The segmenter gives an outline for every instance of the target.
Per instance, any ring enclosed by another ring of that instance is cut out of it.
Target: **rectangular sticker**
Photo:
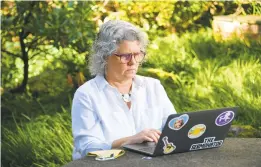
[[[193,144],[191,145],[190,150],[198,150],[210,148],[219,147],[223,144],[223,140],[221,140],[215,141],[215,137],[208,137],[206,138],[205,138],[203,143],[199,143]]]

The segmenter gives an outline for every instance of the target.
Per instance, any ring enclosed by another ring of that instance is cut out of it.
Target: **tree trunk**
[[[23,27],[19,33],[20,47],[21,45],[22,60],[24,64],[23,73],[24,77],[22,83],[16,88],[9,91],[12,93],[22,93],[26,91],[26,87],[28,82],[29,64],[28,49],[26,52],[26,47],[24,41],[24,40],[29,34],[29,32],[25,32],[25,30]],[[29,22],[30,18],[32,14],[30,10],[29,9],[29,13],[24,17],[24,26],[26,26]],[[30,2],[31,4],[31,8],[33,8],[36,4],[38,2]],[[17,7],[17,11],[19,11],[18,9]]]
[[[27,83],[28,83],[28,75],[29,63],[28,52],[26,51],[26,47],[24,41],[24,31],[22,28],[22,30],[19,34],[21,50],[22,54],[22,60],[24,65],[23,72],[23,79],[22,83],[16,88],[9,91],[12,93],[21,93],[25,92]]]

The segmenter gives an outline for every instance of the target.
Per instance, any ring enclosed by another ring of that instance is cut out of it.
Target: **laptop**
[[[236,115],[238,107],[231,107],[227,108],[224,108],[207,110],[191,112],[176,114],[170,114],[163,129],[161,135],[157,144],[154,142],[145,142],[137,144],[131,144],[123,146],[123,148],[133,151],[145,154],[151,156],[158,156],[170,154],[201,150],[220,147],[223,144],[232,122]]]

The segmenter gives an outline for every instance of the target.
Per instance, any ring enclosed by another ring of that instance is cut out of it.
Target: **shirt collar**
[[[109,84],[106,80],[103,75],[96,75],[95,79],[94,77],[97,86],[99,90],[103,90],[106,85],[110,85]]]
[[[106,80],[103,75],[96,75],[96,77],[94,79],[99,90],[103,90],[108,84],[109,86],[109,84]],[[141,76],[137,75],[136,75],[133,80],[134,82],[134,86],[138,88],[143,86],[143,78]]]
[[[133,82],[134,80],[134,85],[138,87],[136,88],[141,87],[143,86],[143,77],[139,75],[137,75],[135,76]]]

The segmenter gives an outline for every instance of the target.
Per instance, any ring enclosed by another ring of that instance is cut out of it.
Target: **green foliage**
[[[232,125],[229,133],[228,134],[229,137],[239,137],[246,138],[250,137],[255,136],[260,138],[261,136],[261,127],[257,128],[253,128],[252,126],[248,125]]]
[[[29,123],[23,124],[16,124],[16,127],[14,131],[9,130],[8,128],[2,127],[2,133],[5,135],[2,135],[2,156],[2,166],[11,166],[20,167],[43,166],[48,166],[52,167],[56,166],[60,166],[70,161],[71,161],[72,143],[71,127],[70,120],[70,114],[64,109],[62,113],[58,113],[53,116],[46,115],[37,117],[36,119],[32,119]]]
[[[23,123],[30,122],[31,120],[36,118],[40,115],[51,115],[49,116],[55,115],[57,111],[61,110],[61,105],[65,107],[66,108],[70,108],[74,91],[74,89],[69,88],[66,90],[61,91],[63,92],[55,93],[53,96],[48,93],[46,93],[42,90],[37,91],[37,90],[31,93],[26,93],[19,95],[14,95],[10,93],[5,93],[2,95],[1,116],[2,124],[10,129],[14,129],[15,128],[14,123],[14,119],[16,122]]]
[[[29,44],[28,49],[34,48],[38,45],[42,45],[51,44],[57,47],[66,47],[70,46],[79,52],[85,52],[89,50],[93,37],[94,39],[95,25],[91,20],[92,10],[91,8],[93,4],[92,2],[87,3],[83,2],[66,2],[68,1],[60,2],[56,1],[56,2],[51,1],[47,2],[31,2],[17,1],[15,2],[4,2],[2,9],[7,12],[3,14],[2,19],[3,26],[2,28],[4,36],[7,41],[11,41],[11,38],[15,39],[19,34],[19,30],[25,31],[25,37],[27,37],[25,43]],[[6,11],[11,10],[8,12]]]
[[[232,41],[224,43],[219,43],[214,41],[211,30],[203,30],[197,33],[185,33],[180,37],[173,35],[163,38],[158,38],[152,42],[148,52],[147,60],[143,65],[139,72],[140,74],[154,77],[160,79],[166,90],[168,95],[178,112],[193,111],[197,110],[233,106],[240,106],[239,114],[233,124],[241,127],[244,130],[237,136],[246,137],[260,137],[261,97],[261,77],[260,49],[259,45],[251,44],[251,47],[237,41]],[[72,146],[71,123],[69,109],[71,100],[72,92],[68,92],[61,92],[59,96],[42,95],[35,100],[31,95],[17,96],[12,101],[13,95],[5,94],[4,107],[8,108],[9,112],[13,111],[14,118],[7,117],[3,118],[5,121],[2,127],[2,160],[3,166],[60,166],[71,161]],[[62,109],[62,113],[56,113],[60,110],[60,103],[69,110]],[[44,113],[41,117],[39,113]],[[63,73],[58,70],[57,73]],[[19,122],[14,124],[13,121]]]
[[[2,17],[1,21],[2,25],[1,37],[2,69],[3,67],[2,86],[6,89],[10,89],[19,86],[20,82],[24,91],[29,77],[37,75],[41,70],[43,65],[50,65],[52,61],[48,63],[48,59],[58,59],[57,55],[65,60],[63,57],[70,56],[71,53],[89,55],[91,45],[95,35],[95,24],[92,20],[92,10],[93,2],[71,2],[65,1],[61,2],[55,1],[42,1],[38,2],[34,1],[27,2],[23,1],[6,1],[2,3],[1,11]],[[39,68],[36,71],[31,69],[36,63]],[[72,60],[73,66],[79,66],[74,64]],[[68,50],[64,52],[63,50]]]
[[[212,30],[199,28],[210,26],[212,17],[216,15],[241,14],[261,14],[260,2],[228,1],[213,1],[203,2],[181,1],[152,2],[146,1],[141,2],[133,1],[107,1],[103,2],[57,1],[48,0],[39,2],[9,1],[1,2],[1,21],[2,25],[1,36],[1,64],[2,76],[1,85],[5,90],[19,85],[24,78],[24,64],[28,61],[28,81],[27,90],[24,94],[14,95],[7,91],[1,96],[2,142],[1,146],[2,154],[2,166],[60,166],[71,161],[72,143],[70,109],[74,89],[67,84],[67,74],[76,75],[78,71],[84,72],[86,78],[90,78],[85,62],[86,57],[89,53],[91,44],[99,25],[109,19],[120,19],[129,21],[137,25],[147,32],[152,41],[148,51],[148,57],[139,73],[143,75],[156,77],[160,79],[175,107],[178,112],[191,111],[236,105],[240,107],[239,113],[234,124],[242,126],[245,132],[241,137],[259,137],[261,124],[259,119],[261,115],[261,70],[260,43],[233,41],[221,43],[215,41],[212,36]],[[21,47],[21,38],[25,46]]]
[[[111,19],[120,19],[125,20],[131,22],[140,27],[149,34],[149,38],[153,40],[154,39],[159,36],[165,36],[169,34],[176,33],[182,33],[188,31],[197,30],[203,27],[211,27],[211,23],[213,16],[219,15],[240,14],[260,14],[261,9],[260,2],[255,1],[251,2],[231,1],[166,1],[163,3],[159,1],[108,1],[104,2],[97,2],[94,8],[97,11],[93,14],[95,15],[95,20],[100,24],[104,21]]]
[[[259,2],[247,2],[235,1],[237,2],[227,1],[223,2],[217,1],[199,2],[179,1],[153,2],[145,1],[141,2],[133,1],[120,2],[116,1],[94,2],[60,1],[55,1],[49,0],[40,2],[10,1],[1,2],[2,29],[1,33],[2,41],[1,45],[2,61],[2,78],[1,85],[6,89],[18,87],[23,80],[27,85],[27,78],[37,75],[41,72],[42,66],[46,65],[50,66],[53,61],[48,62],[50,58],[61,59],[69,53],[74,52],[74,56],[81,53],[88,56],[92,42],[96,32],[97,26],[109,19],[121,19],[129,21],[139,26],[149,34],[149,38],[153,39],[159,36],[165,36],[174,32],[184,32],[190,30],[197,30],[201,27],[210,26],[211,22],[212,16],[216,15],[237,13],[238,14],[260,14],[261,8]],[[77,64],[67,61],[62,61],[63,65],[68,65],[68,71],[75,71],[72,67],[77,66],[77,70],[88,71]],[[28,77],[24,71],[30,72]],[[27,62],[29,67],[24,67]],[[38,68],[34,68],[36,63]],[[23,40],[24,47],[21,42]]]
[[[260,44],[253,44],[249,47],[237,40],[224,43],[216,43],[212,37],[212,33],[209,29],[207,32],[202,31],[198,33],[189,33],[183,34],[180,38],[174,35],[158,39],[153,42],[149,51],[147,61],[144,65],[144,69],[140,71],[144,75],[149,75],[159,78],[162,82],[178,112],[190,111],[204,109],[233,106],[240,106],[239,114],[237,118],[237,123],[251,125],[256,128],[261,125],[259,119],[261,116],[261,92],[260,87],[261,83]]]

